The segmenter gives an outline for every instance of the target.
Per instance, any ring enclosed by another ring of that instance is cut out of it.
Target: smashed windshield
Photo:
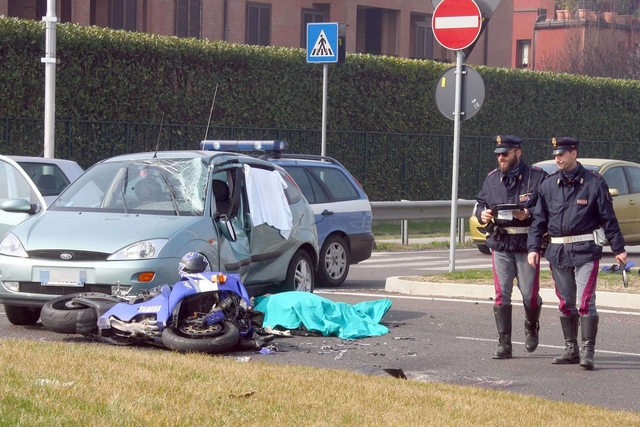
[[[101,163],[91,168],[74,182],[55,202],[50,210],[68,211],[111,212],[159,215],[184,215],[199,216],[203,215],[206,198],[206,190],[208,169],[206,164],[200,159],[165,159],[155,158]]]

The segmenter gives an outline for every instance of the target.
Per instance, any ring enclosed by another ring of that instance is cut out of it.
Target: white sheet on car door
[[[287,184],[277,171],[270,171],[259,168],[252,168],[248,165],[244,165],[244,172],[247,185],[247,193],[253,226],[255,227],[263,223],[265,223],[278,229],[283,237],[287,240],[291,232],[292,224],[292,215],[284,190],[287,186]]]

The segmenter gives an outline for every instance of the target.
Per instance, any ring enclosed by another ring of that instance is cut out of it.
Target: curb
[[[491,300],[495,297],[494,287],[490,285],[483,285],[425,282],[407,280],[399,277],[390,277],[386,279],[385,287],[385,291],[410,295],[457,298],[473,298]],[[640,310],[640,294],[632,294],[598,291],[596,294],[596,303],[598,307],[618,308]],[[544,302],[557,302],[557,297],[554,289],[546,288],[542,288],[539,293]],[[521,294],[514,287],[514,291],[512,294],[512,300],[522,302]]]

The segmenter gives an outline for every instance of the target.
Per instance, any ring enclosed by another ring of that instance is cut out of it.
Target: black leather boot
[[[560,316],[561,324],[565,340],[565,349],[564,354],[553,359],[552,364],[576,364],[580,362],[580,356],[577,342],[577,338],[579,319],[579,315],[573,315],[569,316]]]
[[[599,320],[599,317],[595,316],[583,316],[580,321],[581,325],[582,349],[580,353],[580,366],[587,370],[592,370],[594,366],[594,352]]]
[[[525,347],[528,352],[534,352],[538,346],[539,338],[539,319],[541,311],[541,304],[536,309],[532,309],[525,306],[525,313],[526,317],[525,324]]]
[[[497,328],[499,335],[499,345],[497,350],[492,357],[494,359],[506,359],[512,357],[512,345],[511,341],[512,325],[512,305],[503,305],[501,306],[494,306],[493,310]]]

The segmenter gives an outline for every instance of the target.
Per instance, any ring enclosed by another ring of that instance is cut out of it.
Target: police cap
[[[497,135],[493,140],[495,144],[495,148],[494,153],[498,154],[499,153],[504,153],[509,151],[515,148],[520,148],[520,144],[522,144],[523,140],[517,136],[507,135]]]
[[[578,149],[579,142],[577,139],[570,137],[556,137],[551,139],[551,143],[553,147],[553,155],[561,154],[566,151],[574,150]]]

